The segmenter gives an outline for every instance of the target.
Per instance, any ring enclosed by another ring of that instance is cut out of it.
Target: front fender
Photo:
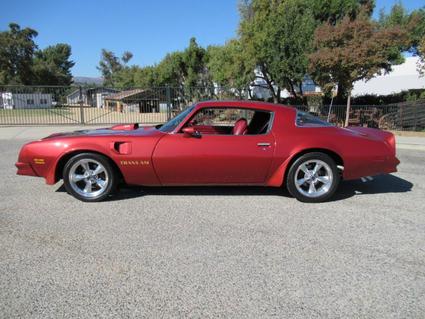
[[[81,145],[67,145],[61,146],[64,148],[57,157],[51,164],[51,166],[49,170],[45,176],[46,182],[47,184],[52,185],[58,182],[59,179],[57,177],[59,172],[58,170],[62,168],[65,163],[63,163],[64,159],[68,159],[77,153],[92,152],[98,153],[108,158],[115,163],[115,165],[119,168],[118,164],[115,158],[111,156],[110,152],[107,147],[98,144],[92,143],[85,143]]]

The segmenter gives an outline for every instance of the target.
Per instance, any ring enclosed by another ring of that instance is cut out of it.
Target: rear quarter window
[[[296,125],[300,127],[323,127],[334,126],[334,125],[319,118],[311,114],[305,112],[299,111],[297,111],[296,121]]]

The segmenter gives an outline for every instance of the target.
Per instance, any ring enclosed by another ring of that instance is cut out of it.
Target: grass
[[[79,107],[59,107],[61,108],[39,109],[16,109],[8,110],[0,109],[0,125],[39,124],[80,124],[84,123],[91,124],[120,123],[164,123],[167,119],[167,113],[135,113],[137,112],[122,113],[103,109],[93,108],[82,108],[83,113]]]
[[[55,114],[64,115],[73,113],[68,109],[70,108],[52,108],[50,109],[0,109],[0,117],[14,117],[35,116],[46,116],[54,113]]]

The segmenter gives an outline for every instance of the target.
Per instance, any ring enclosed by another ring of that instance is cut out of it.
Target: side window
[[[263,134],[267,133],[270,126],[272,117],[270,112],[259,110],[239,108],[203,108],[197,112],[194,116],[188,123],[189,126],[193,126],[202,134],[243,135],[250,135]]]
[[[297,112],[296,121],[296,125],[302,127],[307,127],[328,126],[334,126],[334,125],[328,122],[324,121],[317,117],[305,112],[299,111]]]
[[[252,118],[255,112],[254,110],[240,109],[230,108],[226,109],[220,108],[204,108],[199,111],[193,118],[193,124],[199,125],[212,126],[234,126],[237,120],[244,118],[249,122]]]

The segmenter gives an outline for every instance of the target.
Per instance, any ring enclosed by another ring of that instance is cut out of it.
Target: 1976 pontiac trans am
[[[303,202],[320,202],[329,199],[336,191],[341,180],[350,180],[373,175],[395,172],[399,161],[396,157],[395,139],[392,133],[369,128],[358,127],[338,128],[309,114],[290,107],[274,104],[246,101],[212,101],[198,103],[188,108],[164,125],[143,128],[136,125],[118,125],[105,129],[86,130],[54,134],[40,140],[28,143],[22,147],[17,164],[17,174],[43,177],[50,186],[63,179],[66,190],[79,200],[90,202],[100,201],[113,194],[119,182],[131,185],[158,186],[181,185],[251,185],[277,187],[286,186],[291,195]]]

